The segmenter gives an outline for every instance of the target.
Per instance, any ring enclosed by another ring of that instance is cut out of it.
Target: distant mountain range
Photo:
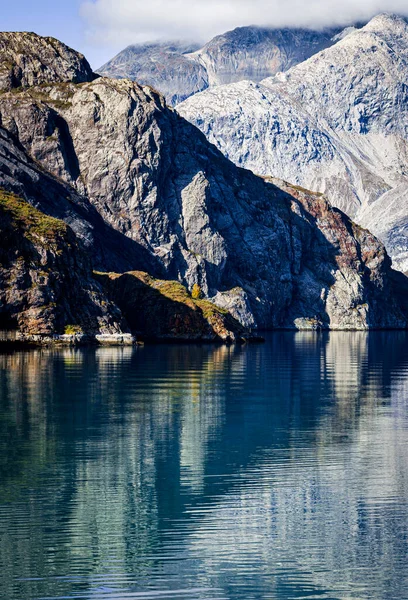
[[[168,103],[174,105],[199,92],[211,87],[249,79],[256,82],[280,72],[285,71],[323,49],[333,45],[342,34],[342,29],[334,28],[317,31],[306,29],[276,29],[251,26],[237,28],[213,39],[201,48],[197,45],[178,42],[149,43],[129,46],[97,71],[100,75],[119,79],[128,78],[143,84],[151,85],[164,94]]]
[[[346,31],[339,41],[289,70],[257,83],[246,81],[214,88],[194,96],[178,106],[178,111],[204,132],[208,139],[236,164],[263,175],[271,174],[326,195],[332,204],[344,211],[358,223],[376,234],[385,244],[397,268],[408,272],[408,26],[406,20],[398,16],[381,14],[360,29]]]

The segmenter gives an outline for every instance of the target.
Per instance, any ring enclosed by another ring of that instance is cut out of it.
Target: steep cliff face
[[[163,97],[151,89],[126,80],[99,79],[78,85],[61,83],[0,95],[0,120],[10,139],[17,140],[37,163],[58,178],[67,195],[61,206],[49,198],[44,210],[50,214],[63,209],[62,218],[75,221],[78,233],[88,240],[88,234],[99,242],[93,258],[100,270],[118,270],[107,265],[120,258],[121,243],[127,241],[137,252],[127,254],[126,259],[133,266],[121,270],[142,270],[163,278],[178,280],[190,290],[198,283],[207,298],[213,298],[218,305],[230,309],[233,315],[247,326],[270,327],[323,327],[340,328],[405,327],[406,319],[395,295],[390,263],[382,245],[367,232],[355,227],[345,215],[331,207],[324,198],[276,180],[266,180],[234,166],[194,127],[165,105]],[[2,175],[8,186],[13,186],[12,163],[6,156]],[[118,246],[107,235],[105,248],[97,219],[102,220]],[[26,178],[26,170],[19,167],[14,173]],[[29,194],[28,201],[39,201]]]
[[[31,161],[4,130],[0,129],[0,293],[0,341],[5,338],[28,342],[49,343],[56,340],[60,343],[79,343],[90,342],[124,344],[132,343],[131,331],[138,338],[200,340],[232,342],[247,337],[245,329],[226,312],[205,300],[194,301],[186,289],[178,282],[157,280],[146,274],[109,275],[92,273],[92,264],[104,265],[153,264],[149,257],[141,253],[136,243],[107,226],[85,198],[40,169]],[[50,214],[58,215],[61,219],[51,218],[15,195],[4,191],[5,187],[24,196],[28,201]],[[103,285],[96,284],[96,277]]]
[[[0,32],[0,91],[10,90],[21,86],[26,87],[57,81],[66,82],[71,81],[77,83],[93,80],[96,76],[92,71],[91,67],[82,54],[78,53],[56,39],[49,37],[44,38],[33,33]]]
[[[332,206],[323,195],[311,193],[286,183],[280,183],[281,189],[293,197],[295,212],[298,202],[306,212],[309,223],[314,225],[317,229],[311,237],[300,237],[305,247],[298,274],[294,282],[293,298],[287,321],[302,329],[319,326],[343,330],[382,326],[393,328],[396,322],[394,317],[395,309],[400,316],[398,320],[402,325],[405,301],[398,296],[401,290],[406,290],[406,277],[391,271],[391,262],[384,247],[371,233],[352,222],[340,211]]]
[[[19,196],[48,215],[64,220],[73,230],[90,255],[95,268],[122,271],[133,268],[135,264],[143,264],[154,273],[161,274],[160,265],[141,246],[107,224],[90,202],[86,195],[78,193],[72,186],[64,182],[60,177],[56,178],[41,166],[40,162],[29,157],[13,135],[0,126],[0,187]],[[63,146],[63,159],[68,161],[72,154],[72,148],[68,142],[68,147]],[[46,146],[50,141],[45,139]]]
[[[19,333],[25,339],[33,339],[37,336],[47,337],[66,334],[84,334],[89,338],[102,335],[116,335],[118,340],[127,341],[123,334],[129,331],[118,308],[109,300],[99,284],[94,280],[89,259],[79,244],[73,231],[62,221],[47,216],[16,196],[0,190],[0,329]]]
[[[130,46],[121,52],[97,71],[100,75],[119,79],[126,78],[134,80],[141,84],[151,85],[165,95],[168,103],[174,105],[209,87],[248,79],[259,81],[280,71],[284,71],[334,43],[333,37],[339,34],[338,28],[319,31],[303,29],[274,29],[251,26],[237,28],[214,38],[202,48],[187,45],[180,42],[152,43]]]
[[[195,96],[177,107],[180,113],[196,125],[235,163],[261,174],[272,174],[326,194],[331,203],[343,210],[358,222],[380,236],[398,268],[408,271],[407,208],[408,173],[406,168],[408,152],[408,132],[406,75],[408,71],[408,25],[404,19],[391,15],[379,15],[362,29],[351,32],[335,44],[288,71],[264,80],[260,84],[245,82],[212,89]]]
[[[201,298],[192,298],[187,289],[178,282],[156,280],[146,273],[134,272],[122,274],[93,273],[90,260],[70,227],[60,220],[48,216],[16,196],[0,189],[0,340],[6,339],[29,342],[49,343],[53,341],[68,343],[95,342],[102,343],[131,344],[133,340],[131,333],[139,340],[158,340],[163,339],[232,342],[242,341],[248,336],[245,328],[226,311]]]

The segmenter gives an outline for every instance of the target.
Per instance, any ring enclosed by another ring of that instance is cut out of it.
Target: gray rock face
[[[0,32],[0,91],[7,91],[21,86],[25,87],[38,85],[51,82],[73,82],[78,83],[92,80],[96,77],[87,61],[82,54],[78,53],[56,39],[49,37],[45,38],[32,33],[14,33]]]
[[[97,71],[100,75],[119,79],[127,78],[152,86],[164,94],[168,103],[175,105],[189,97],[209,87],[249,79],[258,81],[287,69],[334,43],[333,36],[339,35],[339,29],[330,29],[319,31],[300,29],[271,29],[251,26],[238,28],[216,37],[202,48],[187,45],[180,42],[153,43],[129,46]]]
[[[118,260],[124,239],[141,252],[125,256],[135,269],[152,272],[152,268],[164,274],[165,278],[178,280],[190,289],[196,282],[208,298],[214,298],[243,323],[261,327],[360,329],[371,327],[402,327],[406,325],[405,310],[395,293],[396,285],[384,247],[369,233],[357,227],[341,212],[332,208],[324,198],[281,182],[258,177],[233,165],[194,127],[165,105],[163,97],[152,90],[127,80],[118,81],[101,78],[85,84],[55,84],[2,95],[0,99],[0,119],[10,138],[18,142],[43,170],[56,176],[67,195],[61,206],[49,196],[44,211],[51,214],[62,209],[64,219],[77,221],[77,231],[87,239],[89,227],[99,246],[94,260],[106,271],[108,261]],[[25,176],[22,164],[15,170],[5,147],[2,170],[5,183],[11,187],[18,174]],[[117,251],[107,235],[104,248],[100,229],[95,225],[97,217],[106,224],[106,230],[116,233]],[[29,192],[26,199],[36,201]]]
[[[319,31],[295,28],[275,29],[250,26],[237,28],[222,35],[217,36],[198,51],[190,56],[205,66],[210,86],[223,85],[248,79],[258,82],[279,72],[285,71],[334,43],[333,37],[340,34],[340,29],[328,29]]]
[[[168,103],[174,105],[194,94],[208,88],[208,75],[204,66],[198,61],[190,59],[189,53],[196,51],[200,47],[193,45],[188,45],[178,42],[171,42],[167,43],[154,43],[129,46],[97,71],[100,75],[119,79],[131,79],[142,85],[151,85],[165,95]]]
[[[13,193],[25,200],[43,212],[67,223],[81,241],[92,259],[94,267],[100,270],[122,271],[132,267],[136,263],[142,263],[154,273],[161,273],[159,266],[146,252],[142,247],[108,225],[92,205],[87,197],[76,192],[73,187],[54,177],[42,167],[40,163],[32,160],[13,136],[0,126],[0,189]],[[64,156],[68,157],[72,149],[64,147]]]
[[[373,231],[386,245],[396,267],[404,271],[408,270],[408,173],[406,168],[408,152],[407,74],[408,70],[408,25],[404,19],[391,15],[379,15],[362,29],[348,32],[334,45],[284,73],[278,74],[259,83],[244,82],[212,89],[195,96],[177,107],[179,112],[202,130],[223,153],[237,164],[264,175],[271,173],[288,181],[325,193],[332,204],[343,210],[359,223]]]
[[[84,196],[79,196],[67,185],[57,181],[30,160],[7,132],[0,128],[0,298],[0,341],[9,340],[39,344],[79,344],[90,343],[123,345],[135,342],[128,328],[139,338],[143,335],[159,339],[170,337],[180,339],[237,342],[246,334],[245,328],[224,311],[204,300],[193,300],[186,289],[178,282],[156,280],[145,273],[131,273],[123,276],[112,273],[92,273],[92,263],[103,264],[105,269],[117,264],[150,264],[150,257],[138,252],[137,244],[115,230],[110,230]],[[100,283],[131,280],[132,284],[120,292],[120,285],[104,291]],[[50,214],[64,218],[66,222],[48,216],[28,204],[25,199]],[[131,307],[123,316],[119,307]],[[16,190],[24,199],[5,191]]]

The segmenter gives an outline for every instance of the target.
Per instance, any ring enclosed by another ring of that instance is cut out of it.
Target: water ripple
[[[407,333],[271,333],[265,345],[250,347],[174,346],[116,349],[37,351],[0,355],[0,597],[5,600],[119,599],[242,600],[318,599],[323,600],[407,600],[408,577],[408,384]]]

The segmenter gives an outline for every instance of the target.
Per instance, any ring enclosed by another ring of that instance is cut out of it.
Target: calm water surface
[[[265,345],[245,347],[167,346],[132,349],[46,350],[0,355],[0,600],[77,599],[235,600],[332,599],[407,600],[408,588],[408,334],[401,333],[270,334]]]

